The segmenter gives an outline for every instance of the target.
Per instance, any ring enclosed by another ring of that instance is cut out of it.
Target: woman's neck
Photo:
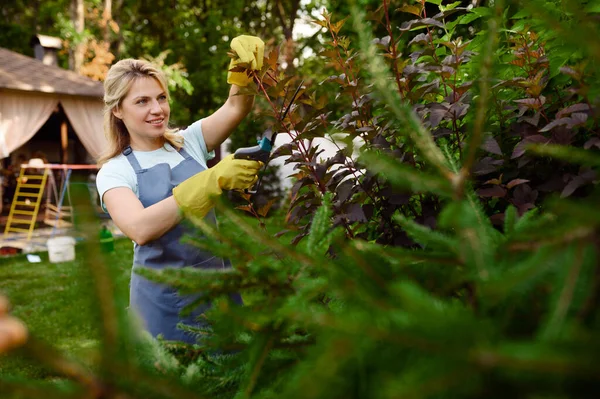
[[[158,138],[154,140],[140,140],[136,141],[132,140],[130,146],[132,150],[139,151],[154,151],[159,149],[164,146],[165,142],[166,142],[164,138]]]

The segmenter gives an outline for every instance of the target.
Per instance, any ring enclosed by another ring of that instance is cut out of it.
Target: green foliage
[[[388,398],[400,396],[446,398],[556,397],[583,398],[600,391],[600,380],[594,365],[600,353],[598,242],[600,192],[595,184],[598,165],[597,140],[597,97],[596,44],[580,43],[571,56],[558,49],[599,28],[589,23],[591,16],[560,1],[533,1],[536,11],[520,3],[495,1],[489,8],[466,9],[455,3],[417,1],[396,10],[412,18],[395,27],[388,2],[367,16],[354,7],[352,39],[341,35],[345,23],[326,11],[319,22],[331,35],[321,54],[332,74],[323,83],[306,80],[297,101],[285,118],[280,117],[299,81],[278,68],[278,51],[267,53],[263,70],[253,76],[263,105],[267,104],[268,127],[295,139],[274,153],[296,163],[297,180],[292,190],[286,229],[296,230],[293,238],[266,230],[268,222],[250,222],[226,204],[217,204],[221,228],[199,222],[202,232],[187,240],[233,262],[230,270],[172,269],[139,271],[147,278],[200,294],[199,302],[211,301],[210,327],[189,330],[198,335],[198,346],[151,342],[127,333],[127,319],[115,316],[108,268],[91,259],[104,322],[101,337],[106,352],[94,367],[99,372],[70,374],[70,384],[92,395],[99,384],[105,397],[183,398],[192,397],[254,398]],[[314,138],[346,136],[334,158],[323,159]],[[17,396],[27,388],[10,380],[4,385]],[[235,305],[228,296],[236,291],[244,294],[245,306]],[[56,365],[41,351],[32,351],[38,361]],[[355,157],[353,140],[360,142],[362,155]],[[390,35],[372,38],[378,29]]]

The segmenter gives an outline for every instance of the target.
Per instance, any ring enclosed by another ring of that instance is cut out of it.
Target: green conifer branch
[[[453,194],[453,190],[452,186],[448,180],[404,164],[378,151],[364,151],[360,157],[361,162],[365,164],[369,169],[385,178],[395,187],[411,191],[413,193],[430,193],[438,195],[445,198],[450,198]]]
[[[548,156],[565,161],[582,165],[596,167],[600,167],[600,156],[592,151],[583,149],[553,144],[537,145],[532,144],[526,148],[535,155],[544,156]]]
[[[554,305],[547,323],[540,335],[541,339],[552,340],[557,338],[564,325],[567,314],[573,302],[574,292],[579,281],[584,261],[584,254],[585,244],[581,242],[575,243],[574,253],[572,258],[570,267],[565,279],[559,296]]]
[[[449,255],[456,254],[456,250],[459,245],[457,238],[445,234],[431,229],[426,226],[419,224],[412,220],[407,218],[397,212],[394,216],[394,220],[401,225],[407,234],[416,242],[425,248],[429,251],[436,250],[446,251]]]

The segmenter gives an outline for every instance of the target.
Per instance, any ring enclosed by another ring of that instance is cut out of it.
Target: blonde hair
[[[107,151],[99,158],[98,163],[101,165],[110,159],[122,153],[125,148],[130,145],[130,136],[126,127],[122,121],[113,114],[113,109],[120,106],[123,100],[126,96],[135,80],[142,78],[153,78],[161,85],[169,100],[168,85],[165,75],[156,67],[149,62],[144,60],[130,59],[124,59],[119,61],[110,68],[104,82],[104,131],[109,144]],[[179,150],[183,144],[181,136],[177,134],[178,129],[167,128],[163,136],[163,140]]]

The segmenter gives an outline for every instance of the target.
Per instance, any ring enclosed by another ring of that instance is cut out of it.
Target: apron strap
[[[136,173],[140,172],[142,169],[130,146],[127,146],[122,152],[124,156],[125,156]],[[184,159],[188,159],[192,158],[193,159],[188,153],[182,146],[179,150],[178,152]]]
[[[122,152],[125,157],[126,155],[126,157],[130,164],[133,168],[136,173],[140,172],[142,169],[130,146],[127,146]]]
[[[191,157],[186,151],[183,146],[178,151],[181,156],[185,159],[191,158]]]

